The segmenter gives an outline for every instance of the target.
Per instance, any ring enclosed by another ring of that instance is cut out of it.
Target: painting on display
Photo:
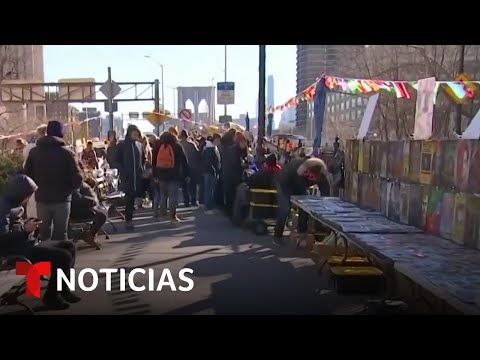
[[[357,172],[353,172],[352,175],[352,187],[351,196],[351,200],[353,203],[357,203],[358,199],[358,174]]]
[[[440,217],[442,202],[443,195],[443,191],[439,187],[431,186],[428,198],[427,214],[426,215],[425,231],[430,234],[439,234]]]
[[[447,140],[438,142],[437,151],[437,155],[433,157],[435,159],[434,163],[435,167],[434,176],[436,185],[441,186],[445,188],[449,188],[455,186],[455,167],[457,155],[457,145],[458,141],[452,140]]]
[[[348,140],[346,141],[345,156],[345,168],[347,171],[351,171],[352,169],[352,158],[353,144],[353,140]]]
[[[421,160],[422,142],[417,140],[413,140],[409,142],[410,144],[410,148],[409,155],[410,153],[409,162],[409,179],[413,182],[419,182],[420,171],[421,165]]]
[[[464,240],[466,224],[466,197],[464,193],[457,193],[455,197],[454,218],[453,230],[452,235],[452,240],[459,244],[464,244]]]
[[[387,193],[389,181],[383,178],[380,178],[380,212],[384,215],[386,216],[387,212],[388,196],[388,191]]]
[[[358,163],[357,168],[359,173],[363,172],[364,171],[363,160],[364,160],[363,155],[364,144],[363,140],[361,140],[359,141],[358,152]]]
[[[410,145],[408,141],[404,141],[403,144],[403,160],[402,179],[404,180],[408,180],[409,176],[409,167],[410,149]]]
[[[474,248],[480,249],[480,196],[471,194],[466,195],[466,215],[465,238],[465,245]]]
[[[393,179],[399,179],[402,177],[403,167],[403,141],[392,141],[388,143],[388,149],[387,172],[387,176]]]
[[[423,225],[419,228],[425,229],[427,216],[429,200],[429,188],[425,186],[420,186],[421,190],[422,200],[421,207],[422,205],[421,219],[420,223]]]
[[[354,171],[358,171],[358,167],[359,149],[359,141],[357,140],[353,140],[352,143],[352,167]]]
[[[470,165],[470,147],[471,141],[467,140],[463,140],[458,142],[457,149],[456,163],[455,170],[455,187],[461,191],[465,191],[468,189],[468,185]]]
[[[425,184],[431,184],[434,163],[435,145],[435,141],[423,141],[422,144],[421,157],[420,178],[419,176],[420,183]]]
[[[440,214],[440,219],[439,232],[441,236],[447,239],[452,239],[453,224],[455,201],[455,194],[446,191],[443,195]]]
[[[364,141],[363,143],[363,147],[362,151],[363,157],[362,170],[363,172],[371,174],[372,172],[370,166],[370,149],[371,145],[370,141]]]
[[[400,209],[399,218],[401,223],[408,224],[409,222],[409,184],[404,183],[400,183]]]
[[[396,181],[394,182],[389,182],[389,185],[387,187],[387,217],[392,220],[397,222],[399,221],[400,203],[400,183]]]
[[[423,201],[422,191],[423,187],[418,184],[409,184],[408,189],[408,224],[420,228],[424,228],[423,213],[422,209]]]
[[[480,146],[479,141],[471,141],[471,154],[469,171],[468,180],[468,189],[470,193],[480,194]]]

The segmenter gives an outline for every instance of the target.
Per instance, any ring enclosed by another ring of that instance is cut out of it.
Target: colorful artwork
[[[352,170],[353,165],[352,164],[352,159],[353,151],[352,153],[353,147],[353,140],[348,140],[346,141],[345,156],[345,169],[348,170]]]
[[[394,179],[400,179],[402,175],[403,169],[403,141],[393,141],[388,143],[388,149],[387,172],[387,177]]]
[[[380,203],[381,189],[380,178],[376,176],[373,176],[370,182],[369,197],[369,207],[374,210],[379,211],[380,209]]]
[[[450,140],[440,141],[437,147],[437,152],[439,147],[441,149],[434,158],[435,160],[435,166],[434,175],[436,184],[445,188],[449,188],[454,187],[455,183],[455,167],[457,155],[457,145],[458,141]]]
[[[455,201],[455,194],[449,192],[443,193],[443,198],[441,206],[440,217],[440,221],[439,232],[441,236],[448,239],[452,238],[453,224]]]
[[[363,147],[362,152],[363,156],[362,171],[368,173],[372,173],[370,166],[370,148],[371,146],[370,141],[364,141],[363,143]]]
[[[357,168],[359,173],[363,172],[364,171],[363,160],[363,155],[364,143],[362,139],[360,142],[359,140],[358,155],[358,163]]]
[[[357,203],[358,199],[358,174],[357,172],[353,172],[352,175],[352,185],[351,200],[353,203]]]
[[[359,141],[357,140],[353,140],[352,143],[352,168],[354,171],[358,171],[358,167],[359,149]]]
[[[394,221],[399,221],[400,203],[400,182],[389,182],[389,184],[387,187],[387,217]]]
[[[420,171],[421,167],[421,160],[422,142],[414,140],[415,141],[410,141],[410,152],[409,171],[409,179],[414,182],[419,182]]]
[[[435,152],[435,141],[423,141],[422,144],[421,157],[420,178],[419,176],[420,183],[425,184],[430,184],[432,179],[432,175],[434,163],[434,159],[433,159]]]
[[[422,208],[421,217],[421,222],[422,226],[419,228],[425,229],[427,218],[428,207],[429,201],[429,188],[424,186],[421,186],[422,201],[421,204]]]
[[[429,193],[427,210],[425,227],[425,231],[430,234],[439,234],[440,216],[442,203],[443,193],[441,189],[437,187],[432,186]]]
[[[466,196],[466,218],[465,235],[465,239],[464,244],[470,247],[480,249],[480,196],[471,194]]]
[[[408,224],[409,222],[409,188],[410,184],[401,183],[400,186],[400,211],[399,218],[401,223]]]
[[[405,180],[407,180],[409,176],[409,167],[410,149],[410,145],[408,141],[404,141],[403,144],[403,163],[402,178]]]
[[[377,175],[377,176],[380,175],[381,162],[380,147],[381,142],[379,141],[369,141],[370,145],[369,147],[370,149],[370,154],[369,158],[370,166],[369,164],[370,173]]]
[[[457,153],[455,171],[455,187],[461,191],[466,191],[468,187],[469,172],[470,164],[470,141],[466,140],[458,141],[457,149]]]
[[[387,195],[388,184],[389,184],[388,180],[381,178],[380,181],[380,212],[384,215],[386,216],[387,212],[388,194]]]
[[[414,226],[424,229],[424,224],[422,221],[422,189],[421,185],[417,184],[409,184],[408,189],[408,224]]]
[[[454,220],[452,236],[452,240],[460,244],[464,244],[464,240],[466,224],[466,197],[464,193],[457,193],[455,197]]]
[[[468,188],[469,192],[476,194],[480,194],[480,145],[479,141],[471,141],[471,154],[469,171],[468,178]]]
[[[387,176],[387,164],[388,158],[387,154],[388,152],[388,144],[385,142],[381,142],[379,147],[380,153],[379,152],[380,160],[380,176],[386,178]]]

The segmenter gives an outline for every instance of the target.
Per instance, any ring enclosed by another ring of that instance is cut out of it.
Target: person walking
[[[145,169],[146,157],[141,140],[141,133],[137,126],[133,125],[129,125],[126,132],[125,140],[117,145],[116,156],[116,163],[118,167],[120,178],[120,188],[125,194],[126,201],[125,216],[125,226],[128,231],[133,230],[133,223],[132,223],[135,204],[135,199],[141,195],[143,176]]]
[[[203,174],[204,186],[204,193],[205,197],[204,201],[206,214],[214,214],[213,209],[215,191],[221,168],[220,154],[218,148],[220,144],[221,136],[216,133],[212,137],[208,137],[202,155]]]
[[[180,143],[186,156],[189,167],[189,181],[187,184],[184,179],[184,181],[181,185],[183,193],[183,196],[185,207],[194,206],[198,206],[197,199],[197,187],[202,173],[201,164],[201,153],[198,148],[196,144],[188,137],[186,130],[182,130],[180,137]]]
[[[63,124],[58,121],[50,121],[47,125],[47,135],[39,139],[35,147],[31,149],[25,164],[25,174],[31,178],[38,186],[35,196],[37,204],[37,217],[43,222],[40,226],[40,237],[43,241],[48,240],[67,240],[68,224],[71,208],[72,193],[82,185],[83,177],[75,153],[68,147],[63,139],[64,133]]]
[[[153,151],[153,175],[154,179],[158,184],[160,192],[160,207],[159,212],[154,209],[154,216],[163,216],[167,215],[167,201],[168,203],[168,214],[172,223],[176,223],[180,220],[177,216],[178,198],[179,186],[189,175],[189,168],[186,156],[182,147],[175,136],[170,132],[163,132]]]
[[[82,152],[81,160],[86,167],[87,168],[91,170],[94,170],[99,168],[99,164],[96,152],[95,151],[93,145],[93,143],[90,139],[87,143],[86,147]]]

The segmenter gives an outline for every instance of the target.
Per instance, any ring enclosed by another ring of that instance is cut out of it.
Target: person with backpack
[[[153,150],[153,173],[154,181],[158,183],[160,194],[160,207],[159,212],[154,208],[154,217],[167,215],[167,201],[168,203],[168,214],[172,223],[176,223],[179,221],[177,214],[179,186],[185,179],[189,177],[189,168],[186,156],[182,147],[175,136],[169,132],[165,132],[161,136]]]
[[[221,136],[216,132],[212,137],[207,138],[205,147],[202,153],[202,159],[204,182],[204,193],[205,197],[204,201],[205,207],[205,213],[210,215],[214,214],[213,210],[215,190],[221,168],[221,162],[219,148]]]

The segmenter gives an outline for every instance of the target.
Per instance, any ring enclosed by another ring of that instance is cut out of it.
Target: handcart
[[[277,191],[270,189],[249,189],[250,194],[250,198],[247,222],[249,224],[256,235],[266,235],[268,232],[268,227],[272,227],[275,226],[276,219],[277,199]]]

